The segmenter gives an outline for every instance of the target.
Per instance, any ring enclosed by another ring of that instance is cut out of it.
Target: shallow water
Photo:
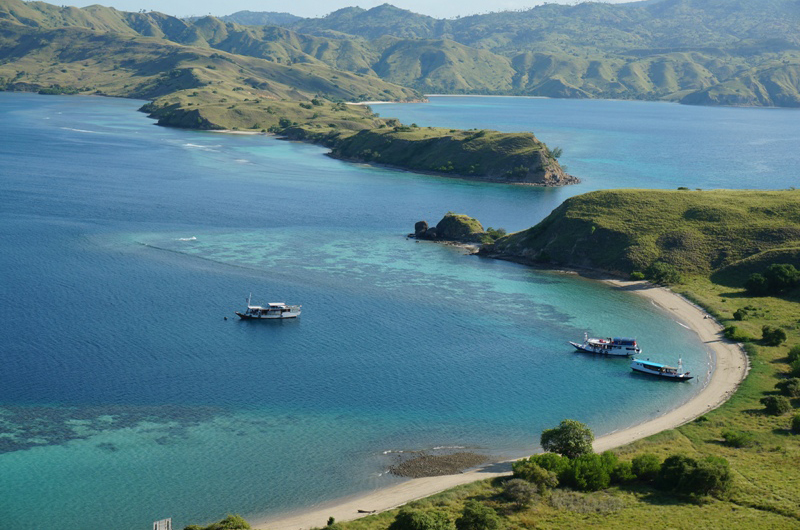
[[[135,101],[0,93],[1,201],[3,366],[0,376],[0,513],[8,527],[81,529],[88,525],[117,529],[138,528],[170,515],[176,527],[219,519],[229,512],[255,516],[313,504],[397,482],[384,471],[394,460],[384,452],[458,445],[506,459],[535,451],[539,432],[568,416],[586,422],[600,435],[660,414],[697,393],[707,376],[709,359],[694,335],[646,301],[588,280],[465,255],[461,249],[405,239],[417,219],[435,222],[448,210],[469,213],[488,225],[515,230],[532,225],[570,193],[622,185],[610,172],[584,178],[582,186],[551,190],[470,182],[350,164],[324,157],[322,148],[259,136],[235,136],[159,128],[139,112]],[[651,355],[673,363],[680,356],[699,381],[680,385],[634,376],[624,360],[575,355],[565,341],[580,339],[585,332],[635,335]],[[257,300],[303,304],[303,315],[297,321],[252,323],[233,319],[250,291]],[[609,158],[625,158],[603,132],[590,129],[563,143],[569,166],[593,168],[591,150],[581,159],[579,150],[599,145]],[[400,107],[445,122],[447,107],[463,106],[464,98],[449,102]],[[489,111],[463,107],[478,122],[494,117],[501,128],[513,119],[488,98]],[[634,115],[664,105],[612,102]],[[636,138],[640,132],[619,126],[616,136]],[[762,164],[773,164],[773,153],[765,147]],[[710,187],[701,174],[691,185]],[[705,124],[705,109],[691,108]],[[562,102],[565,116],[575,102]]]

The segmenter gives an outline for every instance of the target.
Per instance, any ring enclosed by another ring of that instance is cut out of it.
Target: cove
[[[2,373],[0,383],[0,500],[6,524],[18,528],[85,528],[87,521],[104,528],[136,529],[170,515],[176,527],[218,519],[230,512],[253,516],[281,512],[396,483],[386,472],[394,452],[456,445],[504,459],[534,452],[539,432],[568,416],[587,422],[598,434],[616,430],[658,415],[691,397],[708,377],[710,359],[693,334],[646,301],[582,278],[467,256],[457,249],[404,238],[419,218],[435,222],[449,209],[470,214],[489,226],[517,230],[533,225],[569,194],[621,184],[607,173],[579,175],[585,184],[561,189],[540,189],[463,181],[351,164],[324,157],[324,148],[261,136],[235,136],[160,128],[136,111],[141,101],[2,93],[0,97],[2,172],[0,183],[4,280]],[[682,360],[698,377],[697,384],[671,385],[632,376],[625,361],[576,355],[566,343],[584,333],[635,335],[649,354]],[[303,315],[295,322],[249,323],[232,319],[252,290],[255,299],[303,304]],[[575,146],[598,146],[612,160],[627,156],[602,143],[614,134],[578,134]],[[565,163],[594,168],[592,151],[581,153],[564,135]],[[652,112],[650,105],[613,102],[632,115]],[[778,180],[782,177],[767,147],[757,151]],[[499,124],[512,119],[520,110],[491,109]],[[592,114],[581,107],[574,120],[588,120]],[[636,129],[616,131],[619,137],[638,136]],[[700,175],[692,186],[713,186]],[[421,113],[426,105],[401,107]]]

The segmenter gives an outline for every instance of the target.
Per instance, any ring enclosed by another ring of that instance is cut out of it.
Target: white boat
[[[647,360],[631,359],[631,369],[635,371],[668,379],[675,381],[686,381],[693,378],[689,372],[682,372],[682,360],[679,358],[678,367],[673,367],[654,362]]]
[[[237,311],[234,313],[244,320],[271,319],[285,319],[298,317],[301,313],[301,305],[288,305],[282,302],[277,302],[269,303],[265,306],[255,305],[251,305],[251,299],[252,293],[247,299],[247,310],[242,313]]]
[[[606,355],[617,356],[631,356],[640,354],[641,350],[638,346],[636,340],[632,338],[623,337],[605,338],[589,338],[587,333],[584,333],[584,343],[568,342],[580,352]]]

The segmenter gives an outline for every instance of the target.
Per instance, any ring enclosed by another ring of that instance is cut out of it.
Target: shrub
[[[735,342],[747,342],[752,339],[747,333],[741,330],[735,325],[732,325],[725,327],[723,333],[726,338]]]
[[[800,397],[800,379],[796,378],[791,378],[779,382],[774,386],[783,396],[792,397]]]
[[[764,325],[762,328],[762,341],[769,346],[778,346],[787,340],[787,336],[784,330],[775,326]]]
[[[656,283],[663,284],[673,284],[682,282],[682,277],[680,273],[673,265],[662,262],[655,262],[644,271],[647,278]]]
[[[790,375],[797,377],[800,377],[800,359],[796,359],[790,363]]]
[[[757,442],[755,436],[752,432],[744,431],[727,430],[722,432],[722,436],[724,440],[725,445],[736,448],[751,447]]]
[[[800,414],[796,414],[793,418],[792,420],[791,427],[791,431],[796,434],[800,434]]]
[[[768,396],[761,399],[760,401],[765,407],[765,413],[771,415],[781,415],[792,410],[792,406],[787,398],[783,396]]]
[[[525,480],[519,479],[513,479],[504,483],[503,490],[503,497],[514,504],[519,508],[523,508],[532,504],[537,498],[537,488],[533,485]]]
[[[747,310],[743,308],[738,308],[733,314],[734,319],[738,321],[741,321],[746,319],[748,315],[748,311]]]
[[[625,484],[633,481],[638,477],[633,473],[632,462],[618,462],[611,472],[611,480],[612,484]]]
[[[445,512],[426,512],[419,510],[414,510],[406,507],[400,510],[396,516],[394,521],[389,525],[388,530],[453,530],[453,524]]]
[[[558,453],[569,458],[576,458],[582,455],[593,452],[592,445],[594,438],[592,431],[584,424],[575,420],[564,419],[556,428],[544,430],[541,435],[541,445],[545,451]]]
[[[681,494],[690,495],[703,495],[723,493],[729,485],[731,478],[729,464],[724,458],[711,456],[699,461],[683,455],[672,455],[665,460],[658,475],[657,484],[659,488]]]
[[[505,526],[502,521],[493,509],[473,500],[471,500],[466,503],[461,517],[456,520],[455,525],[458,530],[499,530]]]
[[[710,456],[705,459],[698,462],[696,468],[689,476],[685,486],[690,494],[698,495],[719,494],[724,493],[727,489],[731,480],[730,467],[728,461],[721,457]]]
[[[610,483],[610,473],[608,461],[604,461],[602,455],[593,454],[584,454],[573,459],[570,463],[570,467],[565,473],[565,482],[569,485],[577,489],[584,491],[597,491],[609,487]]]
[[[658,476],[661,465],[660,459],[655,454],[645,454],[635,457],[632,461],[632,472],[639,480],[648,481],[655,480]]]
[[[661,466],[657,478],[656,484],[661,489],[669,491],[677,491],[680,487],[684,479],[696,466],[696,461],[689,457],[682,455],[674,455],[667,458]]]
[[[795,345],[789,350],[788,355],[788,360],[790,363],[798,359],[800,359],[800,345]]]
[[[569,467],[569,458],[553,453],[542,453],[544,454],[535,455],[530,458],[529,461],[534,463],[546,470],[554,473],[560,477]]]
[[[549,489],[557,487],[559,482],[558,475],[555,471],[545,469],[534,462],[528,460],[515,462],[512,466],[514,476],[524,480],[536,486],[539,494],[545,495]],[[568,462],[568,459],[563,459]]]
[[[755,296],[765,296],[769,291],[767,280],[762,274],[756,273],[752,273],[745,282],[745,288],[748,294]]]
[[[645,279],[645,275],[643,272],[639,271],[633,271],[630,276],[630,279],[634,281],[640,281]]]

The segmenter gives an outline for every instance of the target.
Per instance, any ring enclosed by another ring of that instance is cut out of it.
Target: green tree
[[[456,520],[455,525],[458,530],[501,530],[504,526],[503,522],[494,510],[474,500],[469,500],[465,505],[462,515]]]
[[[768,285],[769,292],[774,293],[780,293],[792,288],[800,284],[800,272],[792,264],[771,264],[766,270],[764,274]]]
[[[800,434],[800,414],[796,414],[793,418],[792,420],[791,427],[791,431],[796,434]]]
[[[610,474],[609,463],[603,459],[601,455],[592,453],[581,455],[573,459],[570,464],[570,468],[565,474],[567,484],[582,491],[597,491],[609,487],[611,479]]]
[[[663,262],[655,262],[648,267],[644,272],[648,279],[656,283],[663,284],[673,284],[682,282],[682,277],[680,273],[673,265]]]
[[[745,288],[748,293],[754,296],[765,296],[769,291],[767,279],[761,274],[757,273],[752,273],[745,282]]]
[[[541,445],[544,450],[550,452],[558,453],[572,459],[585,454],[589,454],[593,452],[592,445],[594,438],[592,431],[584,424],[575,420],[565,419],[556,428],[544,430],[541,435]]]
[[[788,359],[789,363],[796,361],[794,360],[800,359],[800,345],[795,345],[789,350],[788,355]]]

